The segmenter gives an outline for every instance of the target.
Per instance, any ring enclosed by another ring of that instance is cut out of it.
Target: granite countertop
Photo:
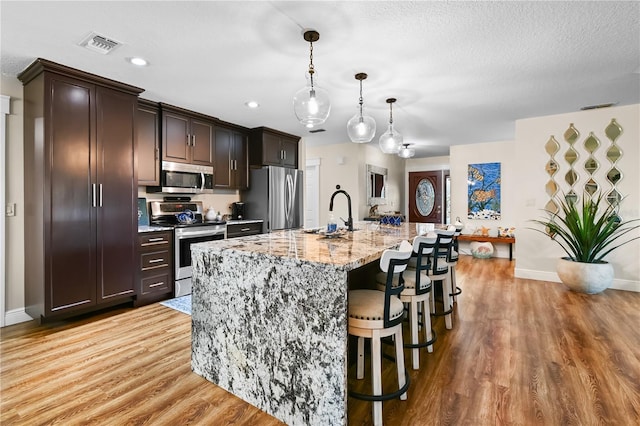
[[[143,233],[161,231],[173,231],[174,229],[173,227],[169,226],[146,225],[139,225],[138,228],[138,233]]]
[[[245,237],[241,239],[232,239],[201,243],[194,246],[196,250],[202,249],[218,253],[228,251],[243,252],[281,258],[290,258],[309,263],[328,264],[344,267],[348,270],[357,268],[380,258],[382,252],[386,249],[395,247],[403,240],[411,241],[416,234],[416,223],[404,223],[400,226],[384,225],[368,222],[358,222],[353,227],[358,230],[351,232],[341,231],[341,236],[336,238],[328,238],[320,233],[313,233],[308,230],[295,230],[281,231]]]

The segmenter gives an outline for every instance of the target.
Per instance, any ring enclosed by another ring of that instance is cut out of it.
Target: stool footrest
[[[407,392],[410,384],[410,378],[408,372],[405,367],[404,375],[405,373],[405,385],[396,391],[394,392],[378,395],[366,394],[349,391],[348,396],[358,399],[368,401],[385,401],[398,398],[403,394]],[[391,360],[395,362],[395,358],[387,355],[383,353],[383,357],[387,359]]]
[[[452,308],[446,311],[440,312],[433,312],[432,311],[431,316],[445,316],[451,314],[453,311],[453,306]]]
[[[416,348],[420,348],[430,346],[437,341],[437,337],[436,333],[433,329],[431,330],[433,338],[432,339],[425,342],[414,344],[409,343],[403,344],[404,347],[413,349]]]
[[[450,294],[450,296],[456,296],[461,294],[462,292],[462,291],[459,286],[458,288],[456,285],[456,290],[455,292]]]

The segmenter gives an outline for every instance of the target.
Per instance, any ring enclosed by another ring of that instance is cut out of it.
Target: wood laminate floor
[[[640,425],[640,293],[608,290],[599,295],[588,296],[569,292],[560,284],[513,278],[513,263],[505,259],[484,260],[463,256],[458,265],[458,281],[463,290],[454,309],[454,330],[445,330],[443,317],[436,318],[433,325],[438,335],[434,353],[421,352],[421,370],[409,370],[411,382],[408,401],[395,400],[384,403],[383,413],[385,425]],[[50,425],[54,424],[139,425],[276,425],[281,423],[190,371],[190,316],[157,304],[135,309],[122,309],[82,319],[46,325],[27,323],[2,328],[0,352],[0,425]],[[349,425],[371,424],[371,403],[349,399]],[[383,360],[385,391],[395,385],[395,371],[393,363]],[[350,368],[350,386],[368,387],[368,383],[355,380]],[[410,356],[407,350],[405,359],[410,369]]]

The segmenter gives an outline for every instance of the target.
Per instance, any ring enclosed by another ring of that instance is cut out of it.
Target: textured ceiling
[[[373,144],[386,129],[388,117],[387,97],[395,97],[394,124],[407,142],[415,145],[419,157],[448,155],[450,145],[513,139],[516,119],[574,111],[583,106],[614,102],[622,105],[640,102],[640,2],[354,2],[212,2],[165,1],[159,2],[25,2],[1,1],[1,72],[14,77],[38,56],[146,89],[141,97],[177,105],[249,127],[267,126],[305,137],[309,145],[347,142],[346,122],[355,113],[358,95],[357,71],[370,74],[364,82],[364,105],[376,120],[378,129]],[[304,85],[310,46],[302,39],[303,28],[313,28],[320,32],[320,40],[313,45],[318,84],[328,90],[333,107],[323,133],[311,134],[294,119],[292,95]],[[92,31],[125,43],[107,56],[79,47],[77,43]],[[137,69],[124,60],[132,56],[144,56],[151,65]],[[257,100],[262,107],[251,111],[243,104],[249,100]]]

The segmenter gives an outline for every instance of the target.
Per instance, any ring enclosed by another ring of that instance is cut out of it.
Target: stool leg
[[[357,342],[358,346],[357,347],[357,379],[363,379],[364,377],[364,338],[362,337],[358,337]]]
[[[418,303],[413,300],[410,303],[410,320],[411,342],[413,344],[419,344],[418,337]],[[412,348],[412,366],[414,370],[419,370],[419,348]]]
[[[431,312],[436,312],[435,307],[435,292],[434,290],[436,281],[432,280],[432,290],[431,290],[429,298],[430,298]]]
[[[451,279],[452,295],[452,299],[453,303],[457,303],[456,297],[455,294],[457,290],[457,285],[455,268],[455,264],[454,264],[450,267]]]
[[[452,307],[451,300],[451,296],[448,296],[452,293],[451,288],[451,284],[450,275],[446,274],[443,280],[443,307],[444,311],[449,311]],[[450,313],[445,316],[445,325],[446,329],[452,329],[452,314]]]
[[[422,326],[426,337],[426,341],[430,341],[433,338],[432,333],[431,318],[429,306],[429,300],[422,301],[423,308],[423,312],[422,316],[423,322]],[[429,345],[427,348],[428,352],[433,353],[433,345]]]
[[[403,341],[402,336],[402,328],[398,327],[395,340],[396,344],[396,360],[398,376],[398,383],[399,389],[403,387],[406,383],[405,371],[404,360]],[[405,391],[400,397],[401,400],[407,400],[407,394]]]
[[[381,374],[381,347],[380,334],[378,330],[373,330],[373,334],[371,340],[371,351],[372,379],[373,395],[382,395]],[[372,414],[374,425],[378,425],[382,426],[382,401],[374,401],[373,404]]]

